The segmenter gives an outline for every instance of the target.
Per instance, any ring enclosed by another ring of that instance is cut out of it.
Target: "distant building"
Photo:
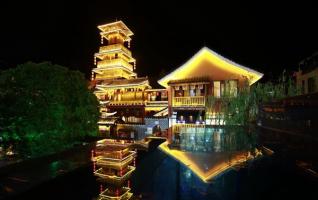
[[[299,63],[299,71],[295,73],[296,77],[296,83],[302,94],[308,94],[318,92],[318,51],[311,56],[306,58]]]
[[[207,97],[210,96],[214,97],[217,101],[222,101],[223,97],[235,97],[240,89],[244,87],[248,87],[260,79],[264,75],[256,71],[233,62],[225,58],[205,46],[184,64],[158,81],[159,84],[167,88],[168,92],[169,114],[170,126],[173,126],[177,124],[216,124],[215,114],[220,111],[217,107],[212,109],[207,108]],[[223,124],[222,122],[218,124]]]

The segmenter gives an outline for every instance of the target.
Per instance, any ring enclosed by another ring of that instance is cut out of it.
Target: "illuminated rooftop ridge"
[[[233,61],[224,57],[212,50],[207,47],[204,47],[200,50],[186,62],[182,65],[176,69],[159,80],[158,81],[159,84],[165,87],[167,87],[169,81],[187,78],[191,78],[189,73],[188,75],[188,73],[190,69],[192,69],[197,66],[199,62],[205,59],[212,63],[217,67],[224,70],[234,73],[246,76],[249,80],[249,84],[251,85],[260,79],[263,75],[263,74],[252,69],[236,63]]]
[[[125,36],[129,36],[128,37],[133,35],[133,33],[121,20],[119,21],[118,21],[101,25],[98,26],[98,28],[101,32],[101,34],[104,33],[104,34],[121,31]]]

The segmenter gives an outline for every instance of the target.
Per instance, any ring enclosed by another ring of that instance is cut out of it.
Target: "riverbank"
[[[82,144],[58,153],[53,154],[25,160],[21,160],[2,166],[0,170],[0,199],[8,198],[12,198],[19,194],[27,191],[32,188],[51,180],[57,177],[67,173],[81,167],[90,165],[90,161],[91,151],[95,146],[95,142],[88,143],[84,142]]]

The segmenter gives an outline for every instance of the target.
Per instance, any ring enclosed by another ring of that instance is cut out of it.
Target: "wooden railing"
[[[125,60],[121,58],[115,58],[117,59],[107,60],[98,61],[98,68],[105,67],[110,67],[118,65],[119,66],[123,66],[127,68],[132,71],[133,71],[133,66],[130,64]]]
[[[195,96],[191,97],[174,97],[173,99],[172,106],[178,107],[179,106],[205,106],[205,96]]]
[[[173,133],[179,132],[178,133],[183,129],[194,128],[205,128],[205,125],[203,124],[176,124],[172,126],[172,129]]]
[[[120,44],[112,44],[114,45],[109,45],[100,47],[100,51],[98,52],[102,53],[105,52],[112,51],[120,49],[128,55],[130,56],[132,55],[130,50],[125,47],[124,45]]]
[[[123,101],[130,101],[139,100],[143,100],[143,92],[126,92],[121,95],[121,99],[119,100]],[[117,99],[118,102],[119,99]]]

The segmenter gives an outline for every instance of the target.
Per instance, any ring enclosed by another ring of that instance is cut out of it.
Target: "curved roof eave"
[[[257,77],[251,79],[250,85],[251,85],[257,81],[261,78],[262,78],[263,74],[257,71],[252,69],[236,63],[224,57],[212,50],[207,47],[203,47],[187,61],[182,65],[174,70],[170,73],[165,76],[159,80],[158,81],[159,84],[165,87],[167,87],[167,80],[169,77],[173,77],[173,76],[176,72],[181,70],[187,67],[188,64],[194,61],[198,57],[205,52],[207,52],[221,60],[228,63],[229,64],[234,67],[236,67],[246,71],[249,73],[253,74]]]

